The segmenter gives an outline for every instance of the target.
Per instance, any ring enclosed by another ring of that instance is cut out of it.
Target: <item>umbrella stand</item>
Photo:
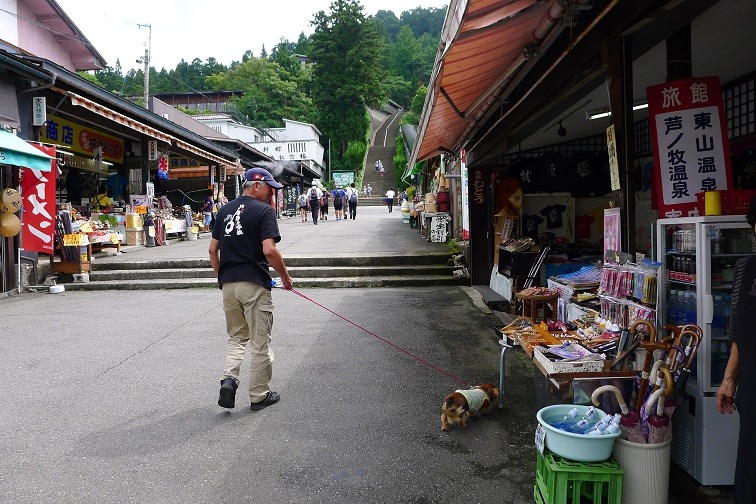
[[[637,443],[644,443],[646,442],[641,430],[639,419],[637,413],[629,410],[620,390],[616,386],[610,385],[605,385],[597,388],[592,394],[591,397],[592,402],[595,406],[599,406],[599,396],[606,392],[613,392],[616,398],[621,411],[621,424],[623,435],[629,441]]]

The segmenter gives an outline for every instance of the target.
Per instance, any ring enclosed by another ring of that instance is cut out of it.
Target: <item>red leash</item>
[[[295,289],[292,289],[292,292],[308,301],[309,301],[361,330],[400,351],[412,358],[448,377],[468,387],[471,385],[464,380],[444,370],[413,354],[407,350],[382,337],[375,333],[361,326],[317,302]]]

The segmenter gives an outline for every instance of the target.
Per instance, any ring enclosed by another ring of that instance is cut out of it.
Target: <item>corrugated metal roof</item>
[[[454,152],[459,149],[465,132],[474,120],[484,112],[503,85],[513,78],[526,60],[525,51],[529,44],[541,42],[543,25],[553,24],[553,9],[563,9],[564,2],[528,0],[461,0],[450,5],[442,36],[442,46],[439,51],[420,123],[420,130],[410,163],[427,159],[443,152]]]

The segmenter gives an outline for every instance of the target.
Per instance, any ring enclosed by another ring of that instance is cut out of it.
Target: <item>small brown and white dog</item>
[[[465,429],[468,417],[473,417],[478,414],[487,413],[492,405],[498,405],[499,397],[499,390],[494,384],[486,383],[467,390],[461,389],[457,390],[446,397],[442,403],[441,428],[442,432],[448,430],[450,424],[458,423],[461,429]]]

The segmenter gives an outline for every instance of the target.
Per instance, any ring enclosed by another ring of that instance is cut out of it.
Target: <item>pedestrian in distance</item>
[[[212,211],[211,224],[210,231],[214,228],[216,221],[217,213],[224,204],[222,195],[219,195],[215,200],[213,204]]]
[[[298,204],[301,218],[302,222],[307,222],[308,203],[308,199],[307,194],[303,192],[299,195],[298,200]]]
[[[329,203],[331,194],[325,189],[322,192],[322,196],[320,202],[320,214],[321,220],[328,220]]]
[[[380,160],[376,160],[375,165],[375,169],[376,173],[379,173],[381,164]]]
[[[333,200],[333,204],[337,221],[344,219],[343,205],[346,198],[346,194],[341,185],[337,185],[335,189],[332,194]]]
[[[247,344],[251,349],[248,392],[251,411],[261,410],[280,401],[280,394],[271,389],[272,371],[274,355],[270,346],[274,307],[271,294],[272,280],[269,273],[270,266],[278,273],[283,289],[293,290],[292,280],[276,244],[281,238],[272,201],[275,190],[283,188],[266,169],[253,168],[246,171],[242,196],[226,204],[218,213],[218,224],[213,232],[208,251],[222,294],[225,319],[228,336],[224,369],[221,380],[218,405],[225,408],[234,408],[236,390],[239,384],[239,375]]]
[[[358,191],[355,187],[355,183],[352,182],[346,192],[347,204],[348,204],[349,218],[353,220],[356,219],[356,212],[359,195],[358,197]]]
[[[317,186],[313,185],[308,191],[309,208],[311,212],[313,223],[316,226],[318,222],[318,218],[320,214],[320,200],[323,194]]]
[[[385,197],[385,201],[388,207],[388,212],[392,214],[393,205],[395,194],[395,192],[391,189],[390,189],[386,192]]]
[[[212,211],[214,203],[213,196],[213,192],[209,191],[204,200],[202,205],[200,209],[203,215],[203,225],[204,223],[203,232],[210,232],[212,223]]]
[[[740,258],[736,264],[733,281],[730,322],[729,326],[731,343],[730,354],[725,370],[722,382],[716,394],[717,409],[721,414],[739,412],[740,424],[734,481],[734,504],[751,504],[756,502],[756,478],[754,478],[756,465],[756,452],[753,448],[754,444],[754,437],[750,427],[756,418],[756,368],[752,365],[756,357],[756,339],[753,334],[753,314],[756,309],[756,255]],[[756,196],[751,200],[746,219],[752,230],[756,235]]]
[[[382,161],[379,160],[378,163],[379,163],[379,167],[380,177],[383,177],[384,175],[384,167]]]
[[[368,184],[367,187],[367,195],[369,199],[372,195],[372,188],[370,184]]]

